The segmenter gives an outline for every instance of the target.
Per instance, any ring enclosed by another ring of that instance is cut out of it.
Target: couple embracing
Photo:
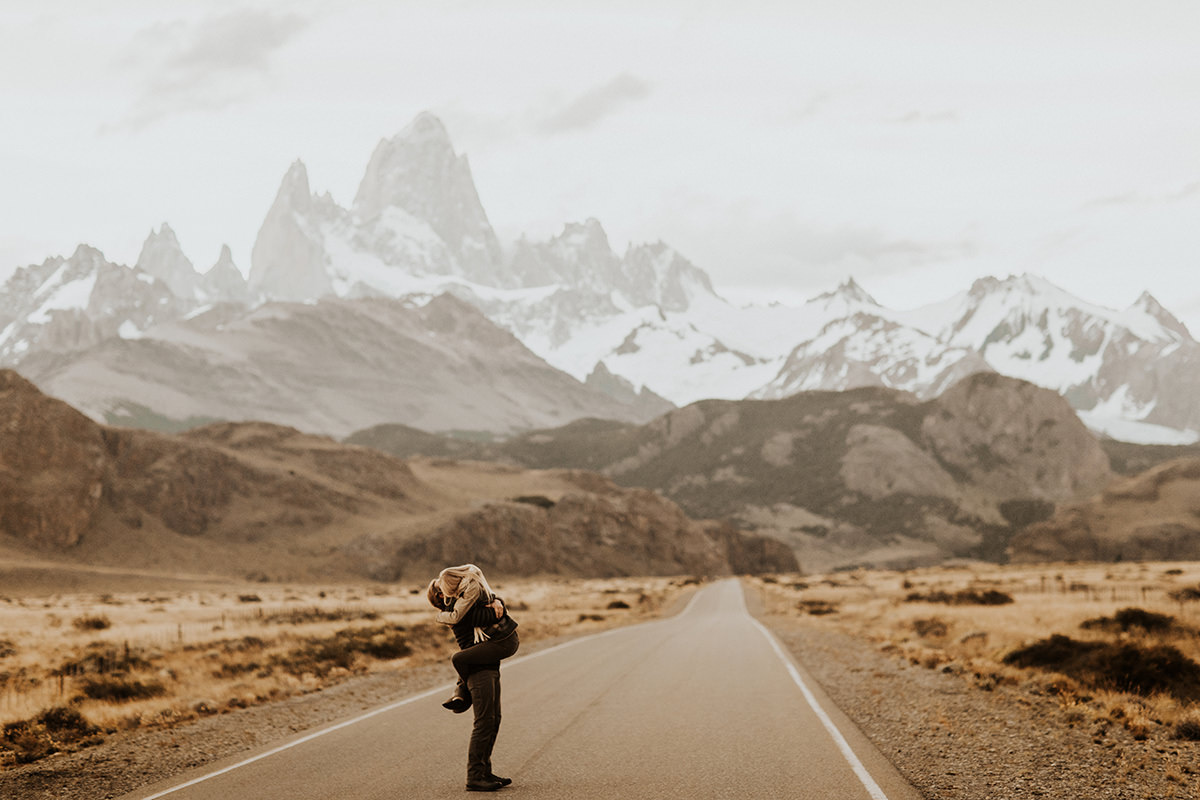
[[[502,600],[495,595],[479,567],[471,563],[445,569],[429,584],[427,595],[429,602],[438,610],[436,621],[451,627],[460,649],[451,659],[459,678],[453,694],[443,705],[456,713],[474,709],[474,721],[468,752],[467,791],[493,791],[512,783],[511,779],[496,776],[492,770],[491,755],[501,722],[500,661],[513,655],[520,646],[516,626]]]

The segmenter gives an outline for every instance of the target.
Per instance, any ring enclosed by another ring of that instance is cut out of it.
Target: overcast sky
[[[853,276],[884,305],[906,309],[962,291],[978,276],[1033,272],[1092,302],[1124,308],[1145,288],[1200,331],[1200,1],[1012,0],[806,0],[802,2],[509,2],[505,0],[236,2],[175,0],[5,0],[0,13],[0,275],[88,242],[119,263],[133,263],[150,228],[168,221],[197,267],[206,271],[225,242],[245,273],[255,235],[290,162],[303,159],[313,188],[349,206],[373,147],[427,109],[443,118],[459,151],[468,154],[483,203],[502,240],[555,235],[564,222],[596,217],[616,246],[663,239],[707,271],[727,297],[804,299]]]

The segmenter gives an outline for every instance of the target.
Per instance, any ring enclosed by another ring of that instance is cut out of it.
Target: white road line
[[[358,723],[370,718],[447,690],[454,684],[443,684],[423,692],[372,710],[346,721],[313,732],[300,738],[218,770],[208,773],[186,782],[147,796],[142,800],[154,800],[201,783],[277,754],[325,735]],[[513,659],[507,666],[512,666],[567,647],[634,628],[639,625],[619,627],[571,640],[537,652]],[[686,614],[691,610],[701,592],[697,590],[679,616]],[[667,620],[654,620],[643,624],[656,624]]]
[[[448,683],[421,693],[370,711],[346,721],[314,732],[295,740],[239,762],[146,797],[142,800],[155,800],[178,791],[198,784],[305,743],[312,740],[375,716],[443,691],[447,688]]]
[[[822,707],[797,670],[791,659],[786,653],[772,632],[756,619],[750,616],[750,621],[759,629],[784,664],[794,682],[798,686],[809,705],[820,720],[850,766],[873,800],[888,800],[886,795],[869,773],[835,724]]]

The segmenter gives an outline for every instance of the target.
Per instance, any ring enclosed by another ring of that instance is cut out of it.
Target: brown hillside
[[[74,545],[92,524],[102,501],[106,463],[110,457],[104,432],[90,420],[60,401],[47,397],[15,372],[3,369],[0,374],[0,472],[0,531],[35,544],[42,543],[60,547]]]
[[[1200,560],[1200,459],[1190,458],[1166,462],[1133,477],[1119,480],[1088,501],[1064,507],[1050,519],[1029,527],[1013,538],[1010,549],[1012,560],[1020,562],[1063,560],[1097,561],[1160,560]]]
[[[621,484],[659,490],[693,516],[725,520],[786,541],[807,570],[858,565],[911,566],[960,557],[1003,559],[1010,535],[1030,522],[1047,517],[1058,503],[1079,499],[1104,487],[1111,475],[1104,451],[1060,395],[1025,382],[985,372],[959,381],[938,399],[922,402],[907,393],[875,387],[841,392],[806,392],[778,400],[702,401],[668,413],[643,426],[588,419],[491,443],[430,440],[428,435],[384,425],[355,435],[353,441],[394,452],[453,451],[535,468],[581,468],[599,471]]]
[[[377,451],[267,423],[219,423],[178,435],[100,426],[11,372],[0,372],[0,417],[9,421],[0,432],[0,546],[43,558],[128,568],[267,579],[397,578],[409,561],[410,541],[484,563],[500,574],[626,575],[631,574],[729,573],[731,564],[759,563],[771,547],[753,538],[708,535],[706,526],[688,520],[672,502],[651,494],[619,488],[599,477],[450,462],[412,464]],[[514,496],[554,497],[565,508],[585,509],[572,516],[556,511],[552,547],[517,552],[534,544],[527,536],[491,541],[498,531],[459,520],[466,515],[501,516]],[[620,539],[592,536],[587,524],[605,513],[622,529]],[[781,571],[796,566],[789,553],[776,553],[765,560]]]

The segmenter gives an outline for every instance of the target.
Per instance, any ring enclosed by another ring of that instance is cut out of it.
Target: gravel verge
[[[1081,713],[1065,708],[1053,697],[1036,693],[1027,686],[1000,686],[987,690],[974,687],[961,675],[915,665],[868,642],[829,628],[790,617],[768,616],[762,618],[837,705],[924,796],[933,800],[1007,800],[1011,798],[1138,800],[1195,797],[1200,789],[1200,744],[1160,737],[1137,741],[1124,727],[1085,721]]]

